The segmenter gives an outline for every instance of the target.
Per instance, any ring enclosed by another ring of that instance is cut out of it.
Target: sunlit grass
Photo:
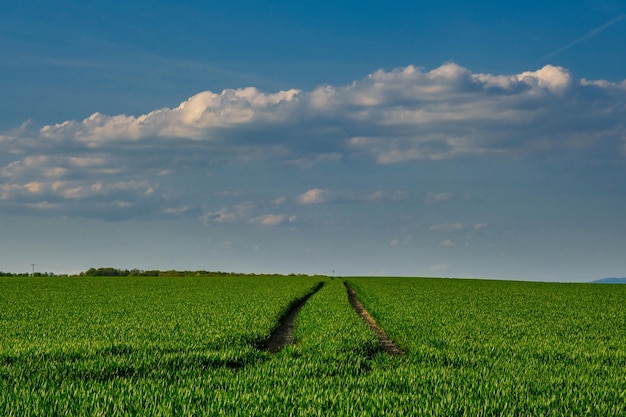
[[[562,415],[615,416],[626,415],[626,286],[393,278],[348,278],[362,302],[391,338],[405,350],[406,356],[392,358],[381,351],[372,332],[350,307],[342,280],[316,277],[162,277],[0,278],[0,416],[150,415],[155,416],[233,415],[298,416],[463,415],[481,416]],[[274,355],[257,348],[292,301],[309,292],[322,279],[326,285],[308,300],[295,321],[295,343]]]

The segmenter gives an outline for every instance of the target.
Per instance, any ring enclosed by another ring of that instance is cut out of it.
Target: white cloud
[[[440,243],[441,246],[444,247],[452,247],[456,245],[455,241],[450,239],[449,239]]]
[[[246,202],[230,207],[228,207],[213,211],[207,211],[199,217],[204,225],[217,224],[250,223],[265,226],[276,226],[284,224],[296,222],[298,216],[272,213],[266,214],[257,214],[264,209],[261,204],[250,202]],[[186,206],[185,211],[190,210]]]
[[[133,194],[139,193],[145,195],[149,195],[153,193],[155,189],[154,186],[146,181],[119,181],[121,182],[106,183],[100,182],[84,185],[70,186],[72,185],[64,186],[62,185],[57,187],[57,191],[64,197],[68,199],[83,199],[99,195],[109,195],[120,192],[129,192]]]
[[[185,213],[189,211],[189,207],[187,206],[183,206],[179,207],[167,207],[163,209],[164,214],[175,215],[180,215]]]
[[[286,203],[286,201],[287,201],[285,197],[281,196],[273,200],[273,204],[277,205],[281,205]]]
[[[233,217],[251,220],[252,216],[208,206],[203,202],[175,201],[182,193],[176,185],[187,181],[186,173],[194,169],[213,173],[206,181],[224,177],[220,171],[259,160],[270,160],[278,166],[288,165],[311,170],[346,163],[406,164],[457,158],[524,158],[536,154],[601,152],[605,158],[623,159],[626,155],[626,81],[576,80],[566,69],[550,65],[517,74],[496,74],[476,73],[455,63],[447,63],[431,70],[411,66],[389,70],[378,70],[362,79],[343,86],[323,86],[307,92],[294,89],[267,93],[253,87],[215,92],[201,92],[170,108],[159,109],[139,115],[108,115],[96,112],[82,121],[70,120],[37,128],[28,123],[0,135],[0,198],[13,204],[70,204],[79,200],[87,214],[91,203],[122,201],[164,214],[169,207],[187,207],[195,216],[204,211],[209,223],[231,221]],[[344,192],[320,188],[308,189],[296,198],[296,202],[305,205],[333,202],[382,202],[400,200],[409,196],[405,191]],[[438,192],[425,195],[428,203],[444,203],[462,197],[451,193]],[[290,204],[284,197],[275,200],[273,204]]]
[[[614,89],[622,89],[626,90],[626,80],[617,83],[604,80],[588,80],[583,77],[580,81],[580,85],[584,87],[591,86],[609,90]]]
[[[536,71],[527,71],[522,73],[517,76],[517,80],[529,84],[532,88],[536,85],[555,93],[562,93],[570,87],[572,83],[572,77],[566,69],[550,65],[547,65]]]
[[[361,193],[338,191],[333,191],[325,189],[315,188],[307,191],[297,197],[297,201],[301,204],[305,205],[312,204],[318,204],[332,202],[362,202],[371,203],[387,201],[398,201],[406,199],[409,194],[405,191],[401,190],[395,191],[385,191],[381,190],[369,193]]]
[[[207,91],[196,94],[173,109],[163,108],[138,117],[125,115],[109,116],[96,112],[81,122],[69,121],[43,127],[40,131],[41,136],[47,139],[61,140],[68,138],[96,147],[108,141],[134,141],[153,137],[182,138],[201,140],[218,138],[213,130],[253,123],[272,123],[284,121],[290,114],[289,108],[298,101],[299,91],[294,89],[271,94],[262,93],[253,87],[235,90],[225,90],[220,94]]]
[[[41,182],[31,182],[24,185],[24,189],[25,187],[29,192],[34,193],[38,193],[42,192],[44,188],[44,184]]]
[[[264,226],[277,226],[289,222],[293,222],[297,219],[294,215],[289,217],[283,214],[267,214],[255,218],[250,221]]]
[[[33,194],[41,195],[42,199],[51,199],[82,200],[91,198],[108,199],[113,202],[116,196],[121,196],[136,197],[137,195],[144,196],[149,196],[154,193],[158,186],[147,181],[132,181],[103,182],[85,183],[62,181],[33,181],[23,184],[16,183],[12,184],[4,184],[0,185],[1,194],[0,195],[4,200],[13,200]]]
[[[163,108],[138,116],[94,114],[82,121],[67,121],[41,128],[38,136],[48,141],[83,143],[88,149],[105,147],[109,144],[160,140],[178,147],[193,146],[179,139],[207,142],[207,147],[220,142],[219,150],[243,151],[249,155],[277,156],[304,167],[310,167],[322,161],[337,161],[347,154],[371,155],[381,165],[424,159],[443,159],[471,155],[498,155],[569,147],[568,136],[582,131],[589,136],[585,143],[594,146],[598,122],[623,131],[624,110],[614,106],[624,99],[626,84],[582,79],[577,83],[566,69],[551,65],[535,70],[509,75],[476,74],[454,63],[447,63],[430,71],[411,66],[387,71],[379,70],[347,86],[322,86],[308,93],[293,89],[266,94],[252,87],[215,93],[208,91],[198,93],[174,108]],[[585,89],[597,87],[608,90],[606,95],[590,101],[580,99]],[[101,164],[97,156],[76,156],[73,163]],[[4,141],[12,142],[24,129],[2,136]],[[559,124],[560,135],[552,135],[554,123]],[[260,148],[273,150],[269,153],[258,153]]]
[[[309,190],[302,194],[298,196],[297,201],[301,204],[306,204],[304,205],[313,204],[317,204],[324,203],[328,201],[331,193],[327,190],[318,188],[314,188]]]
[[[278,158],[308,168],[323,161],[337,162],[347,155],[369,155],[382,165],[425,159],[434,160],[476,155],[502,155],[567,148],[571,145],[568,136],[584,134],[586,146],[592,146],[597,142],[598,122],[608,131],[623,135],[624,108],[617,107],[626,94],[624,83],[587,80],[575,81],[566,69],[552,65],[511,75],[476,74],[454,63],[447,63],[430,71],[411,66],[390,71],[379,70],[347,86],[324,86],[307,93],[295,89],[266,94],[252,87],[215,93],[208,91],[198,93],[174,108],[163,108],[138,116],[93,114],[82,121],[68,121],[42,127],[37,135],[49,146],[73,143],[91,152],[96,148],[106,151],[107,147],[146,141],[153,146],[166,145],[180,149],[198,146],[186,140],[203,142],[205,149],[258,157]],[[71,157],[70,164],[78,167],[104,165],[103,155],[85,154]],[[2,135],[2,141],[12,144],[31,134],[23,128]],[[591,100],[583,99],[586,89],[599,88],[606,93]],[[555,123],[560,133],[554,136]]]

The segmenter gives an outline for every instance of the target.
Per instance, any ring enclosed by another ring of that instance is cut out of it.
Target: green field
[[[365,306],[392,339],[407,353],[403,356],[388,356],[379,349],[376,337],[349,305],[342,279],[298,276],[192,276],[184,277],[0,277],[0,416],[230,415],[305,416],[422,415],[449,416],[460,415],[626,416],[626,286],[406,278],[346,278]],[[326,284],[304,305],[295,322],[294,343],[274,355],[258,348],[291,304],[322,281]]]

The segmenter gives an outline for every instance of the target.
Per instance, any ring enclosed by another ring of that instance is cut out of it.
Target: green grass
[[[207,391],[213,390],[213,380],[231,379],[235,370],[269,358],[269,354],[256,350],[256,345],[267,336],[291,301],[303,295],[319,282],[318,278],[256,277],[90,277],[74,278],[0,278],[0,385],[0,414],[4,416],[42,415],[179,415],[183,410],[200,405],[206,408]]]
[[[425,410],[436,404],[439,408],[430,415],[543,415],[547,416],[582,415],[626,415],[626,286],[613,286],[467,280],[363,278],[349,280],[370,312],[391,337],[407,351],[406,363],[398,368],[399,378],[412,379],[412,386],[420,388],[409,394]]]
[[[373,334],[351,308],[341,280],[315,277],[160,277],[0,278],[0,416],[111,416],[134,415],[169,416],[221,415],[262,416],[380,416],[384,415],[473,416],[625,416],[626,412],[626,286],[396,278],[348,278],[362,302],[394,341],[407,352],[405,356],[391,357],[381,352]],[[304,305],[296,321],[295,343],[275,355],[256,349],[292,301],[309,292],[322,279],[326,285]]]

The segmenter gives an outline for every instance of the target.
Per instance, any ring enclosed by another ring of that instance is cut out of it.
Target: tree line
[[[201,275],[236,275],[233,273],[218,271],[207,271],[203,270],[191,271],[166,270],[166,271],[157,270],[121,269],[109,267],[99,268],[95,268],[91,267],[86,271],[79,273],[79,276],[178,276]]]
[[[0,276],[7,276],[12,277],[10,276],[19,277],[27,277],[31,276],[40,277],[47,277],[64,276],[68,276],[68,274],[62,274],[58,275],[50,272],[37,272],[31,273],[27,272],[21,273],[15,273],[0,271]]]
[[[92,267],[77,274],[56,274],[49,272],[21,273],[13,273],[0,271],[0,276],[29,277],[29,276],[44,277],[91,276],[239,276],[246,275],[251,276],[267,274],[243,273],[218,271],[196,270],[185,270],[181,271],[177,270],[152,270],[130,269],[124,269],[109,267],[96,268]],[[289,276],[305,276],[308,274],[292,274]],[[279,274],[269,274],[272,275],[281,275]]]

